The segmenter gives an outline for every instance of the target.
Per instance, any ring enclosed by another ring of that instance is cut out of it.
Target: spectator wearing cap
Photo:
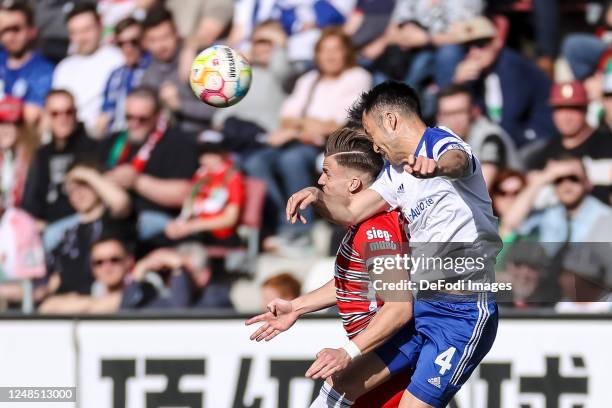
[[[208,260],[206,252],[199,244],[187,243],[174,248],[163,248],[155,250],[137,263],[132,274],[132,280],[125,289],[121,304],[121,309],[183,309],[191,307],[202,308],[233,308],[229,296],[229,290],[227,286],[215,282],[208,266]]]
[[[477,17],[472,20],[455,26],[455,34],[466,51],[466,55],[456,68],[453,81],[458,84],[465,84],[470,87],[477,103],[489,118],[500,125],[512,138],[519,148],[536,139],[551,139],[555,134],[551,110],[548,103],[551,83],[544,73],[531,61],[504,46],[504,40],[491,21],[484,17]]]
[[[65,20],[69,33],[71,43],[75,49],[75,53],[65,58],[57,65],[53,79],[53,89],[66,89],[74,95],[79,119],[83,123],[90,134],[95,136],[95,129],[96,121],[101,110],[105,85],[112,71],[124,64],[124,57],[115,46],[101,45],[102,31],[101,21],[96,9],[96,5],[92,3],[76,4],[67,15]]]
[[[145,87],[138,87],[129,94],[126,101],[126,111],[127,129],[113,134],[102,143],[101,154],[102,160],[107,170],[106,177],[132,194],[134,214],[138,220],[139,239],[146,241],[163,232],[163,227],[158,226],[170,217],[176,217],[184,201],[191,191],[190,179],[198,167],[198,153],[194,140],[175,128],[168,126],[168,122],[161,111],[156,91]]]
[[[172,113],[178,124],[179,129],[183,131],[196,132],[210,128],[214,108],[201,102],[195,97],[187,79],[187,75],[182,75],[179,71],[180,56],[183,44],[178,34],[171,12],[164,8],[158,7],[151,10],[143,22],[144,32],[144,46],[152,54],[152,61],[144,73],[142,84],[156,90],[164,107]]]
[[[3,1],[0,5],[0,42],[3,48],[0,52],[0,95],[9,95],[22,100],[25,104],[23,115],[24,121],[29,124],[34,124],[40,119],[46,95],[51,88],[54,66],[37,51],[33,49],[37,34],[37,29],[35,25],[33,9],[24,1]]]
[[[6,209],[19,206],[22,200],[29,166],[37,146],[36,135],[23,123],[23,103],[18,99],[8,96],[0,101],[0,208]]]
[[[65,177],[64,187],[70,203],[76,212],[77,224],[66,229],[59,245],[48,254],[50,275],[48,289],[50,293],[61,294],[71,293],[90,294],[94,279],[92,274],[90,253],[93,243],[106,234],[117,234],[127,239],[133,236],[130,225],[122,221],[130,214],[130,198],[126,192],[106,179],[96,167],[95,163],[80,162],[71,167]]]
[[[93,159],[97,154],[98,145],[95,141],[89,138],[83,127],[77,120],[77,114],[73,96],[70,92],[63,90],[52,90],[47,96],[45,105],[44,120],[48,122],[51,134],[51,142],[37,149],[31,164],[21,206],[25,210],[38,220],[41,226],[45,230],[44,234],[46,249],[50,250],[58,244],[66,228],[75,225],[78,221],[74,215],[74,210],[70,204],[63,188],[64,178],[69,167],[77,160]]]
[[[532,236],[544,245],[550,257],[563,249],[564,242],[589,242],[598,239],[610,242],[612,234],[609,230],[605,236],[596,236],[595,232],[599,224],[611,222],[612,208],[590,195],[592,188],[581,159],[567,156],[559,159],[549,161],[544,170],[535,172],[530,175],[530,183],[516,198],[511,216],[506,216],[507,228],[515,231],[521,236]],[[542,209],[535,209],[535,201],[542,188],[549,184],[553,185],[558,204]]]
[[[521,169],[521,164],[514,143],[510,137],[504,130],[481,113],[480,107],[474,104],[472,96],[468,88],[460,85],[453,85],[441,91],[438,95],[437,124],[449,128],[460,137],[470,144],[472,150],[481,163],[484,178],[489,187],[499,171],[505,169]]]
[[[200,144],[199,168],[193,177],[191,192],[183,204],[182,211],[178,218],[168,223],[165,229],[166,237],[172,240],[196,240],[207,245],[238,246],[240,242],[236,229],[245,199],[244,179],[241,173],[235,168],[230,154],[220,141],[211,141],[204,139]]]
[[[555,311],[566,313],[591,313],[596,312],[603,313],[612,311],[612,270],[610,270],[610,245],[606,243],[587,243],[571,244],[563,257],[561,273],[559,277],[562,299],[555,307]]]
[[[94,280],[92,287],[91,294],[87,295],[74,292],[63,294],[57,294],[49,297],[39,307],[39,312],[45,314],[108,314],[118,312],[127,278],[134,265],[134,258],[122,237],[107,234],[102,236],[92,244],[90,260],[92,273]]]
[[[587,107],[589,102],[585,88],[581,82],[577,81],[556,83],[551,90],[550,104],[553,108],[553,120],[561,137],[549,141],[539,150],[526,157],[526,166],[530,169],[541,169],[545,167],[548,160],[570,155],[580,159],[597,159],[612,159],[612,134],[606,126],[594,129],[587,124]],[[610,203],[610,188],[606,186],[597,186],[592,193],[606,203]],[[589,177],[594,173],[589,171]]]
[[[96,122],[96,133],[98,138],[104,138],[107,134],[121,131],[127,128],[125,116],[125,102],[128,94],[141,84],[144,72],[149,65],[151,60],[150,54],[146,53],[142,46],[142,25],[131,16],[120,21],[115,28],[114,42],[120,48],[126,64],[114,70],[110,75],[105,87],[102,106],[102,111]]]

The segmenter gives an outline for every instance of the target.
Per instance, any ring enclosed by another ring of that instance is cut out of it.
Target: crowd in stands
[[[257,258],[334,257],[343,229],[321,221],[310,208],[303,213],[309,223],[288,224],[283,209],[292,192],[317,183],[326,136],[348,123],[347,113],[361,93],[386,80],[405,81],[419,92],[427,125],[447,127],[470,144],[481,164],[505,246],[497,261],[498,280],[513,283],[514,291],[500,295],[506,307],[527,309],[545,305],[563,312],[612,312],[612,18],[612,2],[551,0],[100,0],[0,0],[0,310],[17,310],[30,303],[39,313],[113,313],[123,310],[243,310],[232,294],[237,278],[253,281],[254,299],[296,298],[305,276],[291,272],[272,276],[257,272]],[[241,102],[229,108],[216,109],[195,98],[188,81],[191,62],[198,52],[215,43],[227,44],[245,54],[253,66],[252,88]],[[321,250],[321,235],[332,241]]]

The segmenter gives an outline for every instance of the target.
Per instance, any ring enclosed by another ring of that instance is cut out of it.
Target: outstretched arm
[[[335,304],[336,299],[335,294],[335,287],[334,280],[332,279],[323,286],[290,302],[280,299],[276,299],[267,305],[267,312],[254,317],[246,321],[246,325],[262,322],[263,323],[249,338],[258,341],[264,340],[268,341],[272,339],[282,332],[287,330],[296,322],[298,318],[304,314],[327,308]]]
[[[335,223],[343,225],[353,225],[365,220],[378,213],[384,211],[389,208],[389,204],[375,191],[370,189],[366,189],[350,197],[348,201],[344,201],[332,196],[326,194],[321,190],[315,187],[309,187],[299,191],[291,196],[288,201],[286,211],[287,219],[294,225],[299,219],[302,223],[306,223],[306,219],[299,213],[312,204],[316,211],[325,218]]]

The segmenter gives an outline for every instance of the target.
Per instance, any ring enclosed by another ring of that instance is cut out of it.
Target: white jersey
[[[424,179],[415,177],[404,171],[403,167],[397,168],[388,163],[371,188],[378,193],[394,208],[399,207],[407,220],[410,243],[413,253],[441,256],[458,256],[457,248],[461,248],[465,257],[465,249],[473,249],[469,254],[487,256],[486,276],[492,279],[495,257],[502,246],[497,230],[497,218],[493,215],[491,202],[478,159],[472,154],[470,146],[448,129],[440,127],[426,130],[416,150],[416,155],[427,157],[436,161],[447,151],[457,149],[464,151],[469,157],[469,174],[459,179],[452,179],[445,177],[437,177]]]

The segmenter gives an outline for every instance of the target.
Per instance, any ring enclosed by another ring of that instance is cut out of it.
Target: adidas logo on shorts
[[[441,388],[441,384],[440,377],[434,377],[427,380],[428,382],[429,383],[438,388]]]

